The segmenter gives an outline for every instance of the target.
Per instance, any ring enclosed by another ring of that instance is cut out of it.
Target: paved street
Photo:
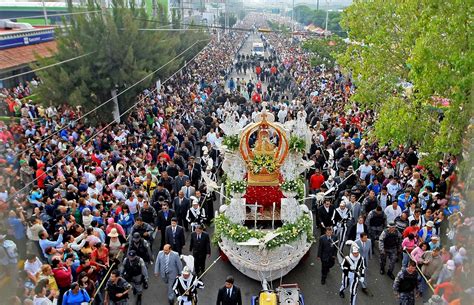
[[[317,246],[315,242],[312,247],[307,258],[302,261],[298,266],[282,279],[282,283],[298,283],[305,297],[305,305],[327,304],[338,305],[349,304],[349,293],[346,289],[346,299],[341,299],[338,294],[341,281],[341,270],[337,265],[333,267],[329,275],[325,287],[320,284],[321,265],[316,258]],[[219,261],[203,278],[205,288],[199,293],[199,303],[203,305],[215,304],[218,289],[223,285],[227,274],[235,277],[235,284],[241,288],[243,296],[243,304],[250,304],[251,296],[258,294],[261,288],[261,284],[243,275],[228,262]],[[358,298],[358,305],[372,305],[383,304],[392,305],[397,304],[391,287],[392,282],[388,276],[379,274],[378,254],[376,254],[369,266],[367,275],[368,287],[376,296],[370,297],[359,291]],[[168,305],[166,298],[166,288],[161,280],[153,276],[153,271],[150,267],[150,288],[144,293],[144,304]],[[241,53],[250,54],[252,43],[260,40],[258,35],[252,34],[243,46]],[[211,258],[207,260],[207,266],[218,257],[218,248],[213,245]],[[255,74],[237,75],[234,70],[230,77],[244,77],[247,81],[251,77],[255,78]],[[273,288],[278,287],[280,281],[273,281]],[[187,245],[184,254],[189,254]],[[212,226],[207,232],[213,233]],[[154,246],[159,247],[159,243],[157,240]],[[213,205],[217,210],[218,202]]]

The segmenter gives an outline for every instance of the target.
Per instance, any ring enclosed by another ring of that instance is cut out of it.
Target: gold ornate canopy
[[[280,168],[288,154],[289,143],[284,130],[279,124],[273,123],[274,119],[273,114],[267,112],[265,108],[256,116],[255,123],[248,124],[242,132],[240,143],[240,152],[244,161],[246,162],[248,175],[248,185],[255,186],[275,186],[279,184]],[[256,131],[257,137],[254,147],[251,147],[249,142],[250,138]],[[276,136],[277,144],[271,143]]]

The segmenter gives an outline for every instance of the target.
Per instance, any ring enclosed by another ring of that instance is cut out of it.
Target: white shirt
[[[36,275],[41,269],[42,264],[40,260],[37,257],[36,260],[32,263],[31,263],[27,260],[25,261],[24,270],[29,273],[33,275]]]
[[[357,223],[356,232],[356,238],[360,237],[360,233],[363,233],[364,231],[364,224]]]
[[[369,165],[362,164],[359,168],[360,170],[360,178],[364,180],[368,173],[369,175],[370,173],[372,169],[373,168]]]
[[[138,213],[138,203],[136,199],[132,199],[130,198],[125,201],[125,204],[129,207],[130,211],[131,214],[135,214]]]
[[[397,205],[397,207],[395,210],[392,205],[390,205],[386,207],[384,211],[387,218],[387,223],[393,222],[398,215],[399,217],[402,213],[400,206]]]
[[[397,182],[397,184],[388,183],[387,186],[388,193],[393,197],[391,198],[396,198],[397,191],[398,192],[401,188],[400,186]]]

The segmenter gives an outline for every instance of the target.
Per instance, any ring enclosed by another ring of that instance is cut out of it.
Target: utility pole
[[[317,6],[316,10],[319,11],[319,0],[317,0]]]
[[[157,16],[157,0],[152,0],[152,15],[155,19]]]
[[[48,21],[46,8],[44,0],[42,0],[43,10],[45,25],[48,25]]]
[[[326,14],[325,29],[325,37],[327,34],[328,25],[328,21],[329,5],[329,0],[326,0]]]
[[[292,34],[293,36],[295,25],[294,15],[295,5],[295,0],[293,0],[292,5]]]

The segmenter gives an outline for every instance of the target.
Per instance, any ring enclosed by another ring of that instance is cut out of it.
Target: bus
[[[255,55],[263,57],[264,55],[264,47],[263,43],[259,42],[255,43],[253,43],[252,50],[252,54]]]

